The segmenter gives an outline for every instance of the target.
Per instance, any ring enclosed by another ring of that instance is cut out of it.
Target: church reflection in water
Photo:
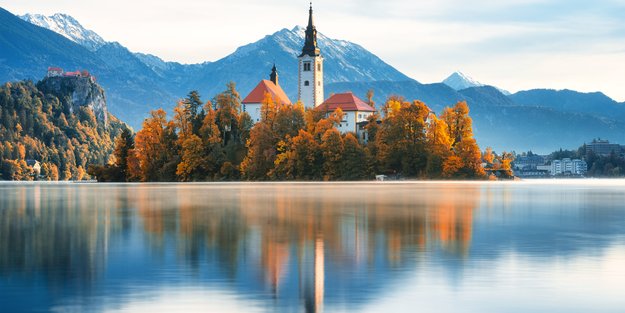
[[[345,184],[260,184],[175,185],[81,185],[70,187],[47,185],[25,185],[0,201],[0,278],[20,273],[22,279],[44,277],[48,286],[64,287],[68,295],[89,297],[87,290],[108,295],[117,292],[124,292],[123,286],[114,290],[105,282],[115,276],[116,282],[150,281],[155,285],[168,284],[173,272],[185,276],[195,276],[194,281],[265,301],[277,310],[320,312],[325,305],[353,306],[367,300],[367,294],[379,292],[417,264],[427,251],[438,250],[460,259],[467,257],[471,243],[473,217],[481,192],[479,185],[465,184]],[[136,267],[150,270],[120,273],[123,268],[132,267],[134,261]]]

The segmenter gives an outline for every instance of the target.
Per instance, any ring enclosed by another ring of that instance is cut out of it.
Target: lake
[[[625,312],[625,180],[539,180],[516,182],[442,182],[124,184],[34,183],[0,183],[0,312],[424,312]]]

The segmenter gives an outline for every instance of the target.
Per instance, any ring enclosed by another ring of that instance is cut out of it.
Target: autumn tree
[[[355,136],[351,133],[347,133],[344,137],[343,142],[344,142],[344,146],[341,165],[341,179],[346,180],[360,180],[369,178],[366,160],[366,156],[365,149],[360,144]]]
[[[245,112],[241,113],[241,100],[234,83],[229,83],[226,90],[215,97],[216,116],[215,121],[221,135],[221,141],[222,151],[224,155],[224,159],[230,162],[232,167],[238,170],[239,166],[246,154],[246,149],[245,145],[249,137],[251,128],[253,123],[249,115]],[[220,176],[222,171],[218,171],[216,176]],[[219,168],[223,167],[223,163],[220,163]]]
[[[207,174],[204,167],[205,163],[204,147],[201,138],[194,134],[189,134],[191,135],[185,136],[181,144],[181,162],[177,165],[176,174],[181,181],[193,181],[205,179]]]
[[[447,125],[452,147],[461,142],[463,138],[467,138],[472,137],[472,120],[469,116],[469,108],[465,100],[457,103],[454,107],[448,108],[450,107],[445,108],[441,116]]]
[[[459,158],[462,165],[453,172],[445,171],[444,176],[448,177],[465,178],[480,178],[485,177],[485,172],[481,165],[482,155],[476,141],[473,137],[472,125],[472,121],[469,115],[469,109],[467,103],[463,101],[457,103],[454,107],[444,109],[441,119],[445,121],[451,141],[451,146],[455,156]],[[447,169],[450,170],[454,168],[448,166]]]
[[[170,177],[167,173],[163,173],[164,167],[176,161],[169,158],[175,153],[170,150],[177,150],[177,146],[174,131],[175,127],[173,122],[168,122],[166,118],[166,112],[161,109],[150,112],[150,117],[144,120],[142,129],[136,134],[135,141],[135,153],[137,157],[141,174],[141,181],[163,181]]]
[[[493,151],[491,147],[487,147],[483,154],[483,161],[488,164],[493,164],[495,156],[494,157]]]
[[[485,177],[485,173],[482,166],[481,157],[481,153],[477,144],[474,138],[468,137],[470,138],[464,138],[458,143],[456,145],[454,149],[455,153],[462,161],[462,166],[460,170],[456,172],[455,176],[457,177],[466,179],[471,178],[480,178]]]
[[[275,161],[275,166],[271,174],[276,179],[316,180],[320,179],[322,175],[322,154],[318,143],[310,133],[304,130],[299,130],[298,135],[285,141],[281,141],[278,145],[278,149],[279,153]]]
[[[226,146],[231,142],[235,143],[239,139],[238,126],[239,119],[238,116],[240,111],[241,101],[240,96],[235,87],[235,83],[231,82],[227,84],[227,90],[215,96],[216,112],[216,122],[222,137],[222,145]]]
[[[434,113],[430,113],[428,120],[426,135],[427,139],[428,161],[427,159],[426,171],[429,177],[441,177],[443,170],[443,164],[452,153],[451,148],[451,140],[448,132],[448,128],[444,120],[438,118]]]
[[[248,149],[247,155],[241,165],[241,169],[244,178],[252,180],[264,180],[268,179],[268,174],[274,165],[275,158],[277,153],[276,148],[276,137],[270,125],[264,122],[257,123],[252,129],[247,145]]]
[[[115,141],[115,148],[113,152],[114,162],[113,164],[99,165],[91,164],[88,168],[86,172],[101,181],[110,182],[125,182],[129,180],[130,176],[130,172],[128,160],[130,155],[134,150],[134,138],[132,132],[125,126],[121,134]],[[48,164],[47,168],[42,168],[42,172],[54,174]],[[85,172],[80,166],[80,170],[76,178],[79,179],[84,176]]]
[[[218,126],[216,122],[217,117],[217,113],[213,108],[211,102],[207,102],[201,112],[205,112],[198,134],[191,134],[184,139],[181,145],[181,162],[177,165],[176,174],[181,181],[187,181],[210,180],[215,178],[218,174],[225,159],[221,142],[222,137]]]
[[[261,116],[261,121],[267,124],[272,127],[276,117],[278,109],[278,107],[271,94],[265,91],[260,110]]]
[[[342,177],[342,161],[344,150],[344,144],[340,132],[335,128],[327,129],[322,137],[320,146],[323,158],[323,173],[322,175],[324,180],[335,180]]]
[[[284,104],[272,110],[273,99],[265,97],[265,102],[261,111],[265,112],[262,119],[259,123],[255,124],[250,133],[250,137],[247,143],[247,154],[241,165],[241,171],[244,178],[254,180],[264,180],[269,178],[269,173],[273,169],[276,157],[278,153],[277,146],[280,141],[289,141],[290,138],[297,135],[300,129],[304,129],[304,113],[303,106],[299,102],[294,105],[290,104]]]
[[[305,111],[305,115],[304,120],[305,118],[306,131],[311,134],[317,133],[321,133],[321,135],[326,131],[316,131],[316,129],[318,122],[324,119],[326,115],[327,114],[331,113],[324,110],[316,109],[309,109]]]
[[[284,140],[288,137],[293,137],[297,135],[302,128],[303,130],[306,126],[304,106],[299,100],[297,103],[284,105],[280,106],[277,112],[273,125],[273,129],[278,140]]]
[[[187,138],[194,133],[193,126],[194,113],[193,115],[189,104],[184,101],[179,101],[174,109],[173,123],[176,128],[177,133],[180,144]]]
[[[501,179],[502,178],[510,178],[514,177],[513,171],[512,168],[512,163],[514,160],[514,154],[509,152],[504,152],[503,152],[499,155],[495,157],[495,161],[496,165],[495,169],[499,170]]]
[[[389,98],[384,108],[386,115],[376,135],[376,143],[378,150],[378,158],[382,167],[388,172],[393,173],[399,173],[411,177],[423,175],[426,163],[425,138],[425,122],[430,110],[424,103],[417,101],[410,103],[397,98]]]
[[[461,158],[455,155],[452,155],[446,159],[445,160],[442,167],[443,171],[442,172],[442,176],[446,178],[452,178],[457,177],[459,172],[463,166],[463,163]]]
[[[343,111],[338,107],[336,110],[328,114],[328,116],[319,120],[315,123],[314,127],[309,127],[312,131],[311,133],[314,137],[317,142],[321,142],[323,137],[328,130],[335,128],[340,124],[343,119],[344,115]],[[308,111],[316,111],[315,109]],[[312,116],[315,113],[311,113]]]

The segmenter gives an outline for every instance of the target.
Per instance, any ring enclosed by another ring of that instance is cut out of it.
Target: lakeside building
[[[625,152],[625,146],[620,145],[611,143],[607,140],[602,140],[600,138],[596,139],[593,139],[593,141],[585,144],[586,150],[588,151],[592,151],[594,154],[602,156],[607,156],[613,153],[617,154],[617,155],[621,154]]]
[[[526,156],[520,156],[516,157],[513,163],[513,170],[536,170],[538,166],[544,165],[546,162],[546,157],[539,155],[530,155]]]
[[[560,160],[553,160],[551,164],[551,176],[568,175],[582,175],[582,176],[586,174],[588,168],[587,164],[584,160],[576,159],[565,158]]]
[[[520,156],[515,159],[513,163],[514,176],[530,178],[537,178],[555,176],[566,176],[570,175],[577,176],[584,176],[588,170],[588,166],[586,160],[565,158],[558,160],[554,160],[548,161],[548,156],[533,155],[529,156]]]
[[[547,165],[548,156],[538,155],[529,155],[525,156],[517,156],[512,164],[512,168],[514,172],[514,175],[518,177],[535,178],[547,177],[551,175],[551,166]]]

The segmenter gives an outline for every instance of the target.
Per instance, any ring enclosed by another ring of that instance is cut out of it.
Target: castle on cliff
[[[72,72],[65,72],[62,68],[58,67],[48,67],[47,73],[46,76],[47,78],[54,77],[78,77],[87,78],[93,83],[97,82],[96,81],[96,77],[92,75],[86,70],[79,71],[79,70]]]

